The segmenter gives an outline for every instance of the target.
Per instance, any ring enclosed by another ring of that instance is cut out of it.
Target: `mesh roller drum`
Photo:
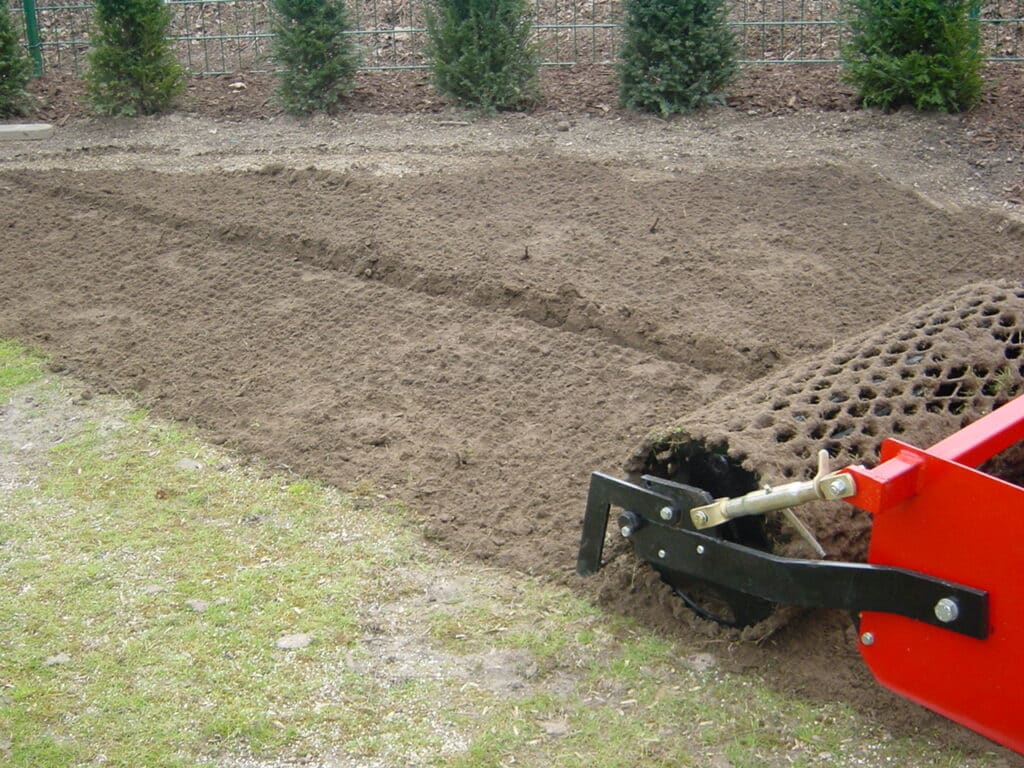
[[[957,290],[819,356],[788,366],[694,412],[675,425],[650,435],[626,464],[629,475],[651,474],[703,488],[714,496],[738,496],[766,485],[813,478],[818,449],[828,449],[834,470],[852,464],[875,465],[882,440],[891,437],[925,448],[1024,392],[1024,282],[979,283]],[[802,506],[797,512],[833,560],[865,561],[871,522],[869,515],[839,501]],[[809,545],[777,513],[765,518],[746,518],[726,536],[753,545],[767,541],[774,553],[796,557],[814,557]],[[1007,480],[1020,473],[1020,446],[994,460]]]

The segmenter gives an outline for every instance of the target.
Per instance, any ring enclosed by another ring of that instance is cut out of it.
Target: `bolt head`
[[[701,524],[705,524],[708,522],[709,518],[707,513],[703,511],[698,511],[695,515],[697,521]]]
[[[666,521],[670,521],[674,519],[675,515],[674,511],[671,507],[665,506],[660,511],[660,516],[662,520]]]
[[[942,598],[936,604],[934,608],[935,615],[942,623],[949,623],[956,620],[959,614],[959,606],[955,599],[949,598]]]
[[[830,481],[829,486],[830,491],[834,496],[839,496],[845,492],[847,487],[844,479],[836,478]]]
[[[659,558],[664,559],[667,555],[667,554],[666,550],[662,549],[660,549],[657,554]]]
[[[866,646],[870,646],[874,644],[875,640],[873,633],[869,632],[863,632],[860,638],[862,644]]]
[[[619,526],[619,531],[624,538],[629,538],[635,534],[642,526],[642,519],[631,511],[626,511],[619,515],[617,522]]]
[[[698,555],[702,555],[705,553],[705,549],[704,545],[697,545],[696,550],[696,551]]]

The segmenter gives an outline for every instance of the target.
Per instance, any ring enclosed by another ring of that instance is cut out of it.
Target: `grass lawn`
[[[751,674],[725,673],[706,651],[606,614],[562,588],[460,560],[425,543],[409,510],[365,484],[339,491],[290,474],[285,476],[202,441],[189,428],[156,420],[119,397],[89,394],[81,383],[49,373],[44,360],[16,344],[0,341],[0,763],[14,767],[103,766],[492,766],[645,766],[1005,766],[1002,754],[949,754],[922,737],[892,737],[881,724],[839,703],[813,704],[779,694]]]

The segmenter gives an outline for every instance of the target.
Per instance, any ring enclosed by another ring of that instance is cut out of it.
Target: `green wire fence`
[[[171,34],[183,64],[194,74],[210,74],[270,70],[270,12],[267,0],[165,0],[174,10]],[[732,0],[729,15],[740,45],[742,62],[750,64],[838,63],[843,32],[839,0]],[[546,64],[608,63],[615,60],[619,44],[622,13],[621,0],[534,0],[535,30]],[[423,11],[425,0],[350,0],[348,7],[365,70],[426,68]],[[25,44],[33,58],[37,71],[78,72],[85,66],[84,55],[88,48],[92,3],[47,0],[0,0],[9,3],[15,18],[22,25]],[[989,0],[978,7],[985,57],[991,61],[1024,61],[1024,0]]]

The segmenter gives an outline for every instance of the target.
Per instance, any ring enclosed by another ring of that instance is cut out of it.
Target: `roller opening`
[[[664,446],[651,452],[642,474],[652,475],[706,490],[712,497],[741,496],[761,487],[759,476],[742,466],[742,458],[730,455],[726,445],[710,446],[699,440],[689,440]],[[741,628],[765,620],[776,606],[763,600],[655,568],[661,577],[691,610],[703,618],[730,627]],[[764,516],[738,518],[707,532],[728,541],[764,551],[772,550]]]

